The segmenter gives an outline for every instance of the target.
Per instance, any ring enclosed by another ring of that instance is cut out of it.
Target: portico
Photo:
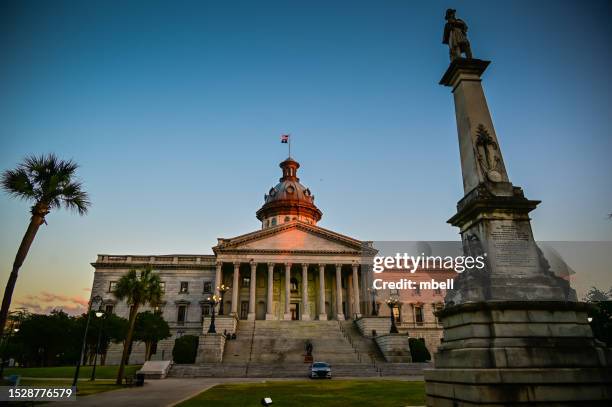
[[[223,251],[228,249],[228,241],[222,247],[216,246],[217,258],[218,281],[230,287],[225,296],[224,314],[235,316],[239,319],[256,320],[325,320],[333,319],[343,320],[358,316],[365,312],[365,303],[361,301],[360,254],[356,253],[341,261],[334,256],[313,253],[308,255],[291,253],[267,256],[257,252],[251,252],[239,255],[224,255]],[[295,233],[299,229],[311,226],[296,223],[285,225],[280,233]]]

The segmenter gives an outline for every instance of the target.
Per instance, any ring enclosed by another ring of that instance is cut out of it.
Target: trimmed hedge
[[[431,355],[426,346],[423,338],[409,338],[409,346],[412,358],[412,362],[426,362],[431,360]]]
[[[199,338],[198,336],[190,335],[185,335],[181,337],[176,339],[172,353],[174,362],[180,364],[191,364],[195,363],[198,348]]]

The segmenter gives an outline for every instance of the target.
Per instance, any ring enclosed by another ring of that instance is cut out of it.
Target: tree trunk
[[[26,257],[33,241],[40,226],[44,223],[45,217],[48,212],[48,206],[38,202],[32,209],[32,216],[28,227],[23,237],[15,258],[13,265],[5,290],[0,311],[0,332],[3,332],[7,320],[12,298],[18,275],[18,272]]]
[[[151,353],[152,346],[152,342],[148,341],[146,342],[145,343],[145,361],[149,361],[151,356],[150,351]]]
[[[121,385],[125,368],[125,364],[128,358],[130,345],[132,341],[133,333],[135,325],[138,308],[139,304],[134,304],[130,312],[129,327],[125,342],[124,343],[124,347],[120,364],[116,381],[116,384]]]

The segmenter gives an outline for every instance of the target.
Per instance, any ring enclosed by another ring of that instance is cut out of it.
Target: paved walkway
[[[171,407],[193,397],[201,392],[218,384],[275,381],[283,381],[302,380],[294,378],[275,378],[271,379],[259,378],[195,378],[191,379],[181,378],[169,378],[162,380],[148,380],[143,387],[135,387],[105,392],[77,398],[74,402],[62,402],[49,403],[53,406],[67,406],[67,403],[71,406],[96,407]],[[392,380],[423,381],[423,376],[403,376],[399,377],[368,378],[364,377],[350,378],[338,378],[336,379],[373,380]]]

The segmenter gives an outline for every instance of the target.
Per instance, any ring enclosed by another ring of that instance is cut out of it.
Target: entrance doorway
[[[299,303],[290,303],[291,320],[299,320]]]
[[[248,316],[248,312],[249,302],[247,301],[243,301],[241,302],[240,313],[240,319],[242,320],[246,320]]]

